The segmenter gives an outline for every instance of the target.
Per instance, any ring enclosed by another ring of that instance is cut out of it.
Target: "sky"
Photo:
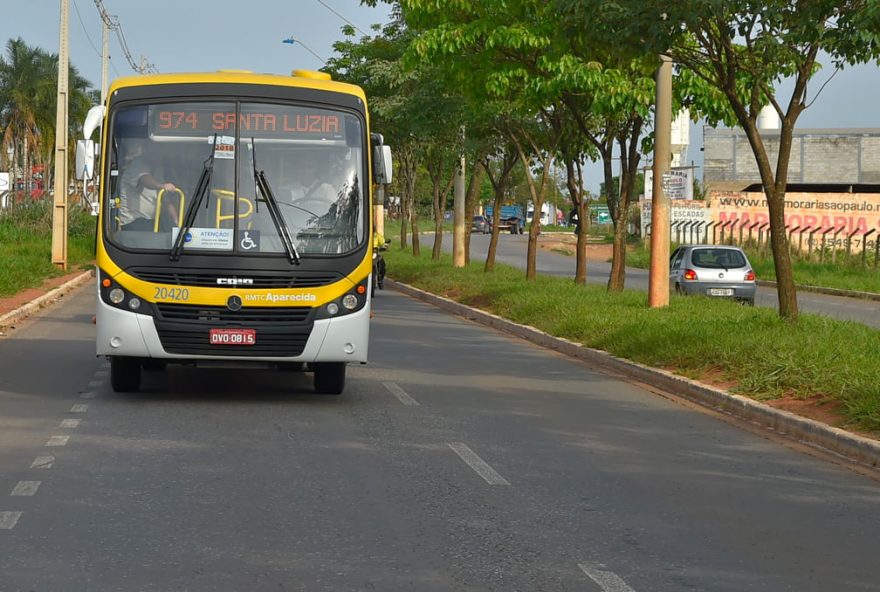
[[[242,69],[275,74],[289,74],[292,69],[318,69],[324,64],[310,52],[326,59],[333,54],[332,43],[344,38],[341,29],[346,23],[336,12],[368,34],[372,34],[371,24],[388,22],[389,7],[383,3],[375,8],[361,6],[358,0],[103,0],[107,13],[118,17],[130,53],[138,65],[142,55],[162,73]],[[11,38],[21,37],[30,45],[57,53],[59,45],[60,0],[0,0],[0,38],[5,56],[5,43]],[[69,0],[70,62],[98,89],[101,81],[101,20],[94,0]],[[110,32],[111,67],[109,71],[110,79],[135,74],[125,58],[115,34]],[[283,40],[291,36],[301,43],[283,44]]]
[[[241,69],[286,75],[295,68],[318,69],[323,63],[313,53],[325,59],[333,55],[332,43],[343,38],[341,31],[347,20],[368,34],[372,34],[371,25],[389,21],[389,6],[380,2],[376,8],[361,6],[357,0],[102,0],[107,12],[118,17],[128,48],[135,62],[139,63],[142,55],[162,73]],[[800,116],[798,128],[880,128],[880,109],[876,100],[880,93],[880,66],[869,64],[846,69],[837,74],[811,106]],[[0,0],[0,38],[4,53],[7,39],[22,37],[29,45],[58,52],[60,0]],[[70,0],[70,61],[97,89],[101,86],[101,22],[94,0]],[[115,34],[110,35],[111,66],[109,79],[134,74],[123,54]],[[702,166],[702,124],[691,124],[688,160]],[[600,183],[601,167],[590,167],[588,188],[596,192]],[[813,80],[811,98],[831,72],[820,72]],[[290,36],[299,42],[292,45],[281,42]]]

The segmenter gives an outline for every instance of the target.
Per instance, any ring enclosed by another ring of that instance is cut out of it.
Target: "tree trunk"
[[[796,289],[794,281],[789,246],[784,217],[784,202],[794,123],[797,116],[789,114],[782,121],[780,133],[779,150],[775,175],[772,172],[766,150],[755,122],[747,117],[743,127],[757,161],[767,202],[770,227],[770,239],[776,275],[778,304],[780,316],[791,322],[796,322],[799,314]]]
[[[411,220],[413,208],[415,180],[416,174],[416,163],[411,149],[402,148],[399,153],[401,188],[402,195],[400,200],[401,208],[400,249],[405,249],[407,244],[408,231]]]
[[[625,224],[621,224],[620,220],[625,220],[626,214],[623,210],[619,191],[615,197],[614,179],[612,166],[613,158],[613,148],[606,143],[601,151],[606,199],[613,226],[613,240],[612,263],[607,286],[608,292],[618,292],[623,289],[625,281]]]
[[[434,230],[434,236],[432,254],[432,260],[439,260],[442,252],[443,227],[444,219],[444,213],[441,204],[441,193],[439,185],[439,179],[434,181],[432,190],[433,196]]]
[[[626,238],[626,223],[618,220],[614,225],[613,250],[612,264],[607,288],[609,292],[619,292],[623,290],[625,283]],[[624,214],[623,210],[619,210],[620,214]]]
[[[575,283],[582,285],[586,284],[587,268],[587,261],[586,254],[588,230],[588,216],[584,215],[587,209],[583,194],[582,176],[578,174],[581,169],[574,159],[568,158],[566,162],[566,183],[572,205],[578,212],[578,221],[575,232],[577,240],[576,253],[576,264]]]
[[[506,178],[504,178],[495,188],[495,192],[493,205],[492,228],[490,243],[484,268],[486,272],[494,270],[499,233],[500,211],[504,198],[507,187]]]

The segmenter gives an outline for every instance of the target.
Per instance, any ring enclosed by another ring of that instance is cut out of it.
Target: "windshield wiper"
[[[210,155],[204,162],[202,171],[196,187],[192,201],[186,211],[183,224],[179,230],[174,243],[170,252],[170,260],[175,261],[179,260],[185,242],[185,238],[194,223],[198,208],[204,198],[208,188],[213,171],[214,161],[218,136],[215,133]],[[206,202],[206,209],[208,205]]]
[[[262,201],[266,203],[272,220],[285,248],[286,253],[290,263],[299,265],[300,261],[300,256],[293,241],[289,228],[281,212],[277,201],[266,177],[265,172],[257,168],[254,138],[251,138],[251,147],[254,177],[258,188],[263,197]],[[259,198],[255,201],[259,202]]]

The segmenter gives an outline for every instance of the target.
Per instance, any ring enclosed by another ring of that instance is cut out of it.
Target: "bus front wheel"
[[[111,386],[115,392],[135,392],[139,390],[141,382],[141,363],[139,359],[130,357],[111,356],[110,361],[110,370]]]
[[[314,387],[316,392],[320,394],[341,394],[344,389],[346,372],[346,364],[343,362],[323,362],[314,364]]]

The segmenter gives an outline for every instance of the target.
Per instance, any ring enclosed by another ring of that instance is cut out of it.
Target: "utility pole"
[[[57,97],[54,162],[54,195],[52,225],[52,263],[63,270],[67,270],[67,218],[68,184],[68,73],[69,69],[68,42],[69,0],[60,0],[60,31],[59,40]]]
[[[102,76],[101,87],[100,104],[103,105],[106,103],[109,77],[108,73],[109,61],[109,32],[110,28],[108,22],[102,18]]]
[[[453,232],[453,266],[457,268],[465,266],[465,237],[464,233],[465,229],[465,175],[466,161],[464,151],[464,137],[465,133],[464,126],[461,127],[462,140],[460,162],[456,174],[454,184]]]
[[[671,152],[672,92],[672,61],[670,57],[661,54],[659,67],[656,74],[655,139],[653,170],[651,234],[651,258],[649,276],[649,306],[653,308],[666,307],[669,303],[669,262],[670,236],[670,203],[664,188],[664,179],[670,168]]]

